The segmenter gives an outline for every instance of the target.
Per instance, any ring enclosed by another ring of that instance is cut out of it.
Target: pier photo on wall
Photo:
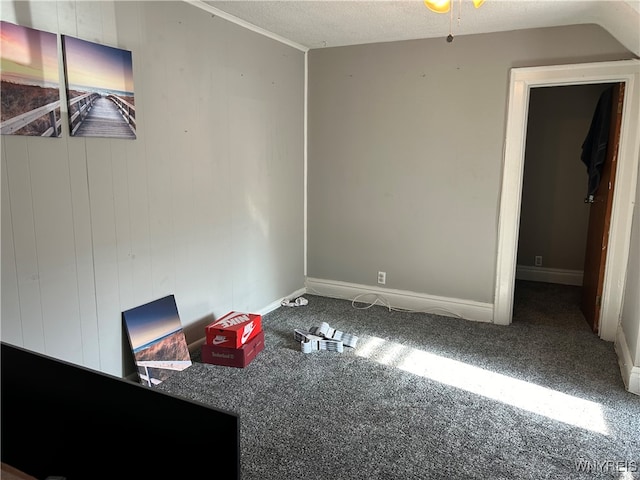
[[[60,98],[60,88],[57,41],[58,35],[1,21],[0,26],[1,89],[2,93],[1,106],[0,132],[4,135],[16,135],[54,137],[59,137],[61,133]]]
[[[140,382],[144,385],[152,387],[159,384],[177,371],[181,371],[192,365],[190,355],[180,320],[174,295],[169,295],[123,312],[122,316],[136,364]]]
[[[136,139],[136,117],[134,93],[132,51],[107,46],[64,35],[62,39],[70,131],[72,136],[121,138]]]

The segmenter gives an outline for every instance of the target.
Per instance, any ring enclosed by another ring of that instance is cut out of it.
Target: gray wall
[[[116,375],[121,375],[130,356],[120,312],[172,293],[190,342],[204,336],[204,323],[231,310],[258,312],[303,287],[304,113],[304,53],[216,17],[185,2],[111,2],[62,1],[56,2],[2,2],[2,19],[49,32],[64,34],[132,51],[138,126],[136,140],[70,138],[66,124],[60,139],[2,136],[2,340]]]
[[[599,26],[576,26],[458,37],[451,43],[435,39],[312,50],[309,54],[308,223],[308,276],[375,286],[377,270],[387,271],[386,287],[440,296],[493,303],[498,210],[510,68],[631,58],[631,54]]]
[[[602,84],[558,87],[533,88],[530,94],[519,237],[517,265],[533,266],[536,254],[543,257],[543,267],[583,271],[589,213],[589,206],[583,202],[586,195],[588,178],[586,166],[581,161],[582,144],[588,131],[600,94],[607,86]]]

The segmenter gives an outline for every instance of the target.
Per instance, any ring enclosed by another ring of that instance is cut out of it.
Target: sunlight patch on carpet
[[[461,362],[376,337],[367,337],[362,339],[354,354],[396,368],[489,398],[559,421],[585,429],[608,435],[609,433],[600,404],[586,400],[551,389]]]

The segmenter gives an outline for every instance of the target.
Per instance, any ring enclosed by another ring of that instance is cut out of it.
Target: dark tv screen
[[[1,453],[3,462],[39,479],[56,476],[69,480],[129,478],[152,479],[179,478],[199,478],[207,471],[206,478],[240,479],[239,416],[234,413],[217,409],[113,376],[75,365],[1,342]]]

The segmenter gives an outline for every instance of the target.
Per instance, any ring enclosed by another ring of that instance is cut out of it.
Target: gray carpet
[[[602,341],[591,332],[577,307],[580,288],[530,282],[517,282],[513,324],[505,327],[430,314],[391,311],[387,308],[311,295],[304,295],[310,304],[300,307],[282,307],[264,316],[265,349],[244,369],[203,364],[195,353],[193,365],[155,388],[240,414],[241,427],[241,471],[243,480],[336,479],[524,479],[610,478],[620,480],[640,479],[640,397],[625,391],[612,343]],[[293,338],[294,328],[307,329],[324,321],[336,329],[359,336],[358,346],[340,353],[324,352],[302,353]],[[420,360],[427,362],[421,369],[405,369]],[[539,406],[550,404],[551,411]]]

